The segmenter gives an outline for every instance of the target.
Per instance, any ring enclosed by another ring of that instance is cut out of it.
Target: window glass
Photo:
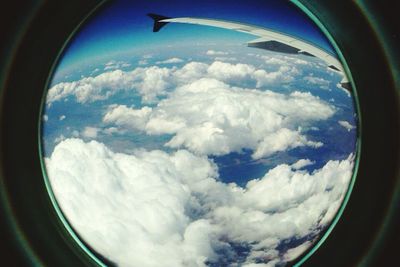
[[[107,4],[86,21],[74,35],[63,52],[52,77],[43,109],[42,132],[43,155],[48,180],[58,205],[70,226],[91,248],[119,266],[282,266],[295,261],[320,240],[338,214],[351,182],[357,151],[357,118],[353,89],[335,50],[316,25],[293,5],[284,1],[249,1],[225,1],[116,1]]]

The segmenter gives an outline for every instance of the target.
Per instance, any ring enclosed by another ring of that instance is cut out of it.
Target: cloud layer
[[[133,155],[114,153],[101,143],[94,141],[86,143],[79,139],[66,139],[57,145],[50,158],[46,158],[46,167],[54,191],[63,212],[80,235],[99,252],[122,266],[159,266],[161,261],[166,266],[205,266],[210,262],[226,266],[238,259],[241,266],[266,266],[259,262],[267,262],[271,265],[289,260],[308,248],[312,242],[307,242],[301,247],[290,247],[285,251],[278,250],[278,245],[289,238],[302,238],[314,235],[331,221],[340,205],[352,174],[353,156],[341,161],[330,161],[322,168],[309,173],[284,164],[276,166],[261,177],[249,181],[243,189],[235,184],[226,184],[219,181],[217,166],[204,156],[197,156],[186,150],[179,150],[173,153],[139,150]],[[244,257],[238,254],[238,246],[249,251]]]
[[[301,146],[307,146],[317,148],[324,144],[310,140],[301,132],[301,127],[311,123],[331,117],[335,111],[334,107],[309,93],[294,92],[288,95],[265,91],[232,87],[225,83],[213,78],[201,78],[178,88],[165,99],[160,101],[155,107],[130,108],[123,105],[111,105],[104,117],[103,121],[126,129],[139,130],[151,135],[169,134],[174,136],[165,145],[172,148],[185,148],[197,154],[206,155],[222,155],[234,152],[241,152],[244,148],[253,150],[253,158],[257,159],[268,156],[276,152],[283,151]],[[244,72],[238,71],[238,75]]]
[[[268,56],[252,55],[258,58],[250,64],[226,63],[227,59],[217,59],[229,54],[225,52],[209,50],[204,53],[215,61],[207,63],[188,62],[175,57],[160,61],[145,55],[138,64],[145,66],[127,70],[130,65],[125,62],[111,61],[104,66],[105,73],[71,82],[59,83],[50,88],[47,97],[48,108],[54,102],[73,97],[80,104],[106,100],[119,93],[138,94],[142,102],[130,106],[118,104],[93,105],[102,121],[91,122],[79,131],[73,131],[70,139],[61,134],[56,138],[54,151],[46,160],[47,172],[58,203],[75,230],[98,252],[121,266],[159,267],[161,262],[166,266],[188,267],[213,266],[240,266],[251,267],[274,266],[295,259],[312,245],[322,231],[332,220],[341,204],[353,171],[353,154],[340,161],[331,160],[319,169],[309,172],[309,166],[316,163],[306,158],[300,159],[291,165],[279,164],[257,177],[243,177],[247,182],[243,187],[221,181],[231,177],[219,178],[219,168],[209,156],[220,156],[235,152],[250,152],[253,159],[267,158],[275,153],[301,147],[317,149],[325,144],[311,138],[302,129],[314,128],[316,122],[331,118],[338,111],[332,104],[313,95],[291,88],[294,79],[310,86],[327,87],[330,83],[311,73],[303,74],[319,64],[285,56]],[[128,140],[138,147],[129,150],[129,154],[116,153],[99,141],[87,141],[113,135],[126,134],[126,139],[133,135],[141,142],[144,136],[151,141],[156,139],[163,143],[165,151],[142,149],[141,144]],[[346,121],[337,121],[350,132],[353,126]],[[268,90],[278,88],[291,93],[278,93]],[[71,115],[63,123],[72,121]],[[258,160],[257,165],[267,160]]]
[[[138,67],[131,71],[114,70],[103,73],[93,77],[85,77],[77,81],[59,83],[51,87],[48,92],[47,99],[47,103],[51,103],[72,96],[80,103],[85,103],[104,100],[121,91],[133,91],[142,96],[142,102],[147,103],[156,101],[159,96],[163,96],[167,94],[169,89],[181,86],[200,78],[212,78],[224,81],[243,83],[251,82],[256,83],[257,88],[273,84],[277,82],[282,83],[286,83],[292,81],[294,76],[300,73],[296,67],[291,65],[285,65],[280,67],[274,71],[268,72],[263,69],[258,69],[251,65],[238,63],[238,64],[225,63],[220,61],[215,61],[210,64],[195,62],[185,64],[182,68],[172,67],[169,68],[156,66],[144,67]],[[178,58],[172,58],[168,60],[157,62],[160,64],[173,64],[183,62]],[[108,69],[113,69],[116,63],[108,63]]]
[[[77,102],[82,103],[91,102],[108,99],[110,97],[120,91],[129,90],[133,90],[142,96],[144,102],[150,102],[155,100],[157,96],[165,94],[165,91],[170,84],[168,80],[170,76],[170,69],[151,66],[147,68],[137,68],[132,71],[127,72],[121,70],[117,70],[106,72],[94,77],[85,77],[80,80],[71,82],[63,82],[55,85],[49,89],[47,96],[47,103],[51,103],[71,96],[75,97]]]

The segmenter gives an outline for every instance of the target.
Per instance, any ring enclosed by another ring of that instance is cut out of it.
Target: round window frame
[[[37,265],[46,265],[69,266],[80,263],[85,266],[99,266],[94,258],[99,259],[100,263],[109,266],[113,264],[97,254],[77,236],[81,244],[72,238],[69,230],[65,228],[65,222],[60,218],[59,213],[54,207],[54,199],[48,195],[48,182],[43,178],[40,147],[37,143],[41,136],[40,131],[41,110],[43,98],[37,96],[41,91],[43,96],[56,61],[54,60],[65,45],[66,36],[71,36],[71,31],[84,17],[95,8],[102,5],[95,1],[87,1],[85,10],[81,1],[72,1],[66,5],[70,15],[79,7],[80,12],[64,26],[63,34],[59,34],[56,42],[52,41],[47,47],[55,46],[49,52],[44,50],[37,41],[46,40],[47,21],[55,23],[50,30],[56,30],[58,17],[50,17],[44,10],[60,10],[60,4],[45,4],[36,16],[21,42],[12,64],[3,81],[1,116],[2,190],[2,214],[6,214],[3,223],[14,237],[11,241],[20,245],[20,252],[26,255],[27,262]],[[358,92],[361,105],[357,105],[360,122],[364,125],[360,136],[363,142],[358,171],[357,186],[352,188],[353,194],[346,206],[342,203],[341,215],[337,215],[327,232],[309,252],[295,265],[310,266],[341,266],[358,261],[365,251],[369,250],[374,239],[370,237],[355,241],[348,233],[360,232],[351,221],[357,221],[361,218],[370,218],[372,212],[365,209],[360,204],[370,190],[368,185],[375,184],[381,193],[396,185],[396,164],[398,160],[398,151],[378,154],[371,159],[369,153],[377,151],[376,145],[370,143],[371,137],[381,137],[377,132],[371,129],[371,125],[381,125],[385,129],[394,129],[387,142],[398,146],[398,124],[399,112],[395,100],[398,92],[390,76],[390,69],[385,60],[382,51],[372,49],[379,47],[379,42],[367,24],[350,38],[343,35],[344,28],[349,21],[363,22],[363,18],[355,4],[350,3],[337,6],[333,4],[302,0],[294,2],[314,20],[323,21],[327,31],[335,37],[334,45],[340,49],[339,56],[346,59],[359,88],[371,89],[371,77],[362,75],[369,72],[365,66],[370,66],[372,60],[360,60],[359,54],[354,55],[354,40],[372,40],[371,44],[363,48],[377,57],[372,61],[383,68],[378,74],[379,84],[384,84],[387,90],[376,94],[384,98],[383,105],[388,104],[391,120],[375,118],[369,108],[374,105],[373,96],[363,91]],[[380,186],[372,182],[369,173],[378,174],[377,169],[383,166],[387,166],[390,161],[388,174],[392,179],[386,181]],[[354,243],[364,244],[350,258],[346,248],[338,250],[339,240],[344,237]],[[373,233],[379,232],[384,219],[372,219],[363,229],[374,229]],[[23,63],[36,63],[39,58],[44,61],[45,65],[33,74]],[[391,204],[391,197],[376,202],[374,211],[385,210]],[[30,84],[21,80],[22,74],[27,74],[28,80],[34,84],[37,91],[29,93],[25,86]],[[17,171],[20,167],[15,163],[20,157],[18,152],[22,153],[24,163],[28,162],[23,170]],[[32,96],[32,102],[18,100],[21,95]],[[15,123],[25,118],[32,119],[25,125]],[[46,56],[42,58],[31,54],[38,51]],[[48,249],[52,246],[58,246],[53,255]],[[337,19],[336,12],[347,19]],[[378,163],[378,167],[367,164],[374,161]],[[378,216],[373,217],[383,218],[385,214],[381,212]],[[346,196],[346,202],[350,198],[350,191]],[[32,41],[36,45],[27,48]],[[335,234],[326,239],[329,232]],[[323,261],[331,258],[331,264]],[[82,244],[86,247],[87,251],[82,250]],[[356,181],[354,173],[352,183]],[[45,234],[50,237],[42,238]]]

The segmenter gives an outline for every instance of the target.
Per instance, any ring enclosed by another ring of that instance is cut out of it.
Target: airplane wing
[[[197,18],[185,17],[173,18],[151,13],[147,15],[154,20],[153,32],[157,32],[168,23],[182,23],[202,25],[216,27],[233,30],[257,36],[258,38],[247,43],[248,46],[272,51],[290,54],[302,54],[308,56],[316,57],[326,62],[329,68],[342,74],[343,78],[341,82],[341,87],[351,92],[351,87],[341,63],[335,56],[319,47],[293,36],[283,33],[274,31],[269,29],[247,24],[236,22],[203,18]]]

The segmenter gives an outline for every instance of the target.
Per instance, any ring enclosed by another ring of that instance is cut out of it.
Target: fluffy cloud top
[[[92,102],[100,100],[105,100],[119,91],[128,90],[136,90],[143,98],[144,102],[149,102],[154,101],[158,95],[163,95],[170,84],[168,80],[171,70],[166,68],[161,68],[152,66],[154,67],[142,68],[136,68],[135,70],[128,72],[117,70],[106,72],[94,77],[85,77],[80,80],[71,82],[63,82],[55,85],[49,89],[47,96],[47,103],[51,103],[65,98],[71,96],[75,96],[77,102],[81,103]]]
[[[178,88],[154,107],[145,106],[139,109],[129,108],[123,105],[112,105],[102,120],[107,123],[130,129],[143,131],[148,134],[153,135],[170,134],[174,136],[165,145],[172,148],[185,148],[200,155],[221,155],[233,152],[240,152],[245,148],[254,150],[253,158],[258,159],[277,152],[301,146],[320,147],[322,143],[309,140],[301,131],[300,127],[316,121],[326,119],[333,115],[335,111],[334,107],[314,96],[309,93],[294,92],[288,95],[265,91],[232,87],[218,80],[211,78],[203,78]],[[235,76],[245,75],[246,71],[228,72]],[[223,73],[213,72],[221,76],[225,76],[224,69],[219,70]],[[203,68],[204,66],[192,65],[193,69]],[[191,69],[182,74],[190,73]],[[242,65],[237,67],[242,70]]]
[[[276,83],[286,83],[292,81],[294,76],[299,75],[299,70],[294,66],[284,65],[274,71],[268,72],[262,69],[258,69],[251,65],[247,64],[233,64],[216,61],[210,64],[195,62],[191,62],[180,68],[173,67],[169,68],[162,68],[157,66],[145,67],[139,67],[131,71],[114,70],[103,73],[93,77],[85,77],[77,81],[58,83],[49,89],[47,97],[47,103],[51,103],[71,96],[75,97],[77,102],[84,103],[104,100],[121,91],[134,91],[141,95],[144,103],[156,101],[159,96],[163,96],[167,94],[169,89],[185,85],[201,78],[212,78],[227,82],[234,82],[241,83],[254,82],[258,88]],[[181,59],[175,58],[159,63],[176,63],[181,62]]]
[[[331,221],[340,205],[347,188],[353,166],[353,156],[341,161],[330,161],[322,168],[311,173],[298,170],[288,165],[279,165],[269,171],[262,177],[249,181],[245,188],[223,183],[218,180],[217,168],[214,163],[205,157],[195,155],[185,150],[179,150],[170,154],[160,151],[138,151],[132,155],[114,153],[102,144],[94,141],[86,143],[78,139],[67,139],[58,144],[46,162],[47,171],[58,202],[72,225],[84,239],[100,253],[122,266],[160,266],[161,261],[165,266],[206,266],[208,262],[228,265],[239,258],[235,246],[245,247],[250,251],[238,264],[242,266],[265,266],[262,261],[271,266],[291,259],[309,247],[312,243],[307,241],[302,247],[290,248],[286,251],[278,251],[278,245],[286,239],[312,236]]]

